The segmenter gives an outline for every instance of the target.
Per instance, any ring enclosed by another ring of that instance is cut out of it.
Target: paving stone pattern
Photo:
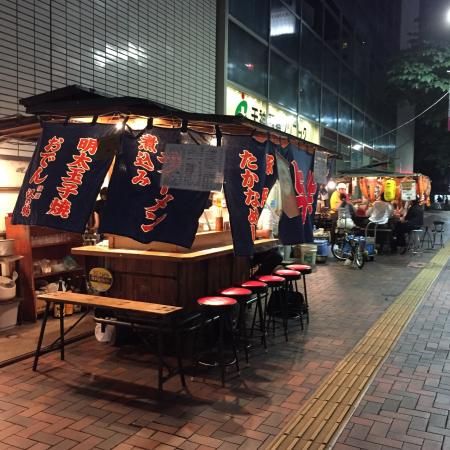
[[[450,279],[450,264],[447,264],[436,282],[428,292],[422,304],[381,369],[334,447],[335,450],[368,449],[406,449],[415,450],[450,449],[450,423],[448,419],[450,407]]]
[[[182,391],[177,377],[167,383],[163,397],[157,395],[155,366],[149,364],[152,356],[127,348],[119,349],[88,339],[67,348],[66,361],[60,362],[56,353],[45,355],[40,359],[39,373],[32,372],[30,359],[0,370],[0,448],[59,449],[129,449],[133,448],[186,449],[243,449],[264,448],[277,435],[292,413],[298,409],[336,365],[352,348],[419,271],[406,266],[411,260],[428,261],[434,253],[430,252],[417,256],[382,256],[359,271],[332,261],[308,277],[312,321],[303,333],[298,327],[291,329],[289,344],[280,336],[270,338],[268,353],[255,346],[251,351],[250,367],[243,367],[239,378],[230,370],[226,387],[221,387],[218,371],[210,371],[193,381],[188,380],[189,392]],[[415,375],[410,387],[427,395],[412,393],[432,410],[436,428],[445,429],[445,424],[439,421],[445,404],[450,401],[450,393],[432,391],[436,398],[431,396],[425,381],[434,382],[439,378],[441,385],[435,389],[445,391],[445,377],[432,374]],[[395,393],[384,398],[373,392],[382,404],[369,399],[364,406],[372,414],[371,418],[354,420],[375,420],[384,404],[388,408],[378,427],[382,428],[387,420],[401,434],[404,417],[390,417],[399,413],[401,401]],[[410,365],[419,355],[420,368],[425,364],[418,352],[425,343],[415,334],[415,340],[407,343],[414,352],[403,357]],[[411,439],[433,442],[437,441],[423,435],[434,435],[433,431],[418,428],[416,435],[412,434]],[[361,429],[360,441],[367,424],[350,423],[343,436]],[[436,317],[426,323],[431,329],[419,335],[432,334],[431,325],[438,326],[446,318],[440,316],[438,307]],[[428,351],[439,355],[446,350],[436,334],[436,348]],[[423,425],[424,417],[408,413],[417,428]],[[415,409],[408,398],[401,408]],[[406,393],[409,386],[395,385]],[[390,383],[382,383],[383,389],[390,388]],[[370,442],[377,448],[382,444]]]

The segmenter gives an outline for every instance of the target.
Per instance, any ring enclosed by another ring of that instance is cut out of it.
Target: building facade
[[[221,0],[223,10],[226,51],[225,84],[224,88],[226,99],[222,106],[227,114],[240,113],[321,145],[340,154],[341,158],[338,163],[340,169],[357,167],[374,162],[395,159],[396,134],[387,132],[396,127],[396,108],[384,97],[385,87],[383,82],[390,56],[399,49],[401,1],[379,0],[372,2],[352,0]]]
[[[0,117],[23,113],[19,99],[76,83],[112,96],[134,95],[193,112],[241,114],[319,144],[339,154],[339,169],[352,168],[377,161],[393,160],[396,146],[396,134],[386,132],[396,127],[396,109],[384,97],[383,79],[390,55],[399,48],[401,0],[379,0],[372,2],[360,0],[111,0],[2,0],[0,55]],[[0,155],[29,156],[33,146],[14,142],[3,142],[0,146]]]
[[[94,89],[112,96],[130,96],[146,98],[189,111],[214,113],[215,103],[216,0],[42,0],[1,0],[0,24],[2,32],[0,43],[0,118],[20,113],[24,110],[18,103],[20,99],[73,84]],[[1,142],[0,155],[29,156],[33,146],[12,142]]]

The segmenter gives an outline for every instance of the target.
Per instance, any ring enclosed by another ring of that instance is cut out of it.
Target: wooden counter
[[[113,286],[107,295],[115,297],[133,300],[147,298],[153,302],[193,309],[197,298],[207,295],[217,294],[218,290],[232,286],[248,279],[250,270],[249,257],[234,257],[232,244],[218,247],[184,252],[172,252],[118,249],[114,249],[98,246],[89,246],[73,248],[71,253],[84,257],[87,271],[94,267],[104,267],[112,272],[114,279]],[[278,241],[274,239],[260,239],[255,242],[255,252],[265,251],[276,246]]]

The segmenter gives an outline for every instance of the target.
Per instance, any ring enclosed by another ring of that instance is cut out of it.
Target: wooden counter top
[[[87,246],[72,248],[72,253],[76,255],[95,256],[101,257],[133,259],[145,259],[165,261],[178,262],[188,261],[189,262],[203,260],[222,255],[228,254],[233,252],[233,245],[228,245],[224,246],[195,251],[182,253],[155,251],[132,250],[124,249],[114,249],[98,246]],[[260,239],[255,241],[254,245],[256,251],[272,248],[278,243],[278,239]]]

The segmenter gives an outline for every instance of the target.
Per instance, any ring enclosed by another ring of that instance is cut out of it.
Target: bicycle
[[[365,241],[363,237],[352,234],[345,230],[341,233],[336,233],[331,243],[331,251],[333,255],[337,260],[344,261],[350,259],[353,265],[361,269],[363,268],[365,261]]]

